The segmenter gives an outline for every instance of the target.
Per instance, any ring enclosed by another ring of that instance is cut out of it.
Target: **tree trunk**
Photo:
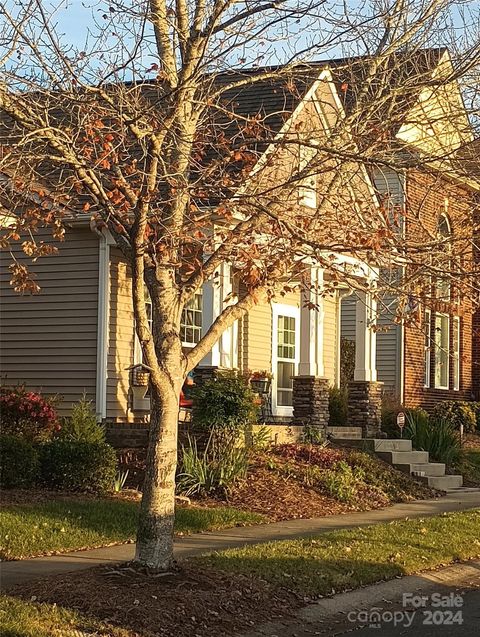
[[[152,385],[151,390],[151,410],[149,443],[147,455],[146,472],[137,533],[137,544],[135,562],[157,571],[167,571],[173,566],[173,535],[175,515],[175,477],[177,458],[178,405],[180,388],[175,387],[175,384],[164,383],[161,389]]]

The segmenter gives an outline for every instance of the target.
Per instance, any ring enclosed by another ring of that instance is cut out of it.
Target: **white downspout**
[[[108,347],[109,307],[109,272],[110,250],[109,242],[104,234],[94,227],[94,230],[99,237],[99,270],[98,293],[97,334],[97,352],[96,375],[96,412],[97,420],[102,421],[106,418],[107,388],[107,367]]]

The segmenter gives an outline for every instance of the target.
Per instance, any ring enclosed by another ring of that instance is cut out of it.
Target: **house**
[[[10,254],[2,254],[2,381],[8,383],[23,382],[48,394],[61,395],[60,411],[65,414],[84,391],[94,401],[98,418],[133,436],[141,423],[148,423],[149,404],[148,391],[141,373],[141,353],[135,336],[129,268],[108,232],[92,225],[87,215],[77,214],[70,220],[66,240],[57,256],[45,256],[32,266],[42,291],[36,296],[19,296],[8,287]],[[362,292],[353,295],[347,285],[329,286],[329,273],[313,260],[308,273],[310,285],[301,289],[299,280],[290,281],[289,292],[273,299],[269,304],[258,305],[224,333],[196,371],[198,376],[211,374],[215,368],[270,370],[273,374],[271,390],[271,419],[326,426],[328,419],[328,386],[340,383],[340,337],[355,335],[355,370],[350,393],[350,415],[367,435],[378,430],[382,384],[396,389],[400,387],[406,402],[414,402],[426,372],[419,373],[425,342],[404,324],[376,334],[375,321],[377,306],[374,283],[381,273],[371,264],[347,254],[329,254],[339,267],[363,282]],[[239,114],[263,110],[277,134],[311,135],[312,128],[323,131],[326,141],[336,118],[349,111],[335,70],[336,64],[314,64],[310,78],[302,82],[295,95],[267,82],[250,87],[232,96]],[[184,312],[182,326],[184,348],[193,347],[234,293],[241,296],[241,283],[234,269],[224,263],[216,280],[207,282]],[[469,398],[473,389],[471,318],[468,307],[459,300],[458,311],[447,330],[453,346],[455,333],[460,351],[449,371],[453,384],[458,377],[460,385],[456,395]],[[401,181],[390,175],[369,175],[366,169],[351,162],[348,187],[355,204],[379,207],[375,189],[400,197]],[[302,183],[294,190],[300,206],[316,207],[315,185]],[[275,171],[283,171],[289,160],[283,155],[276,157],[266,178],[275,180]],[[430,345],[430,382],[436,382],[437,366],[434,350]],[[419,198],[430,175],[417,174]],[[443,177],[451,188],[472,188]],[[436,329],[439,313],[429,315],[432,332]],[[455,208],[455,193],[448,193],[449,213]],[[412,189],[414,174],[408,174],[408,189]],[[439,201],[432,199],[432,220]],[[420,350],[420,361],[416,368],[412,363]],[[382,307],[383,321],[389,322]],[[272,151],[266,146],[264,156]]]

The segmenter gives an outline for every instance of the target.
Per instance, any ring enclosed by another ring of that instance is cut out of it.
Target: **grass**
[[[5,560],[20,559],[33,556],[96,547],[133,540],[135,536],[138,510],[138,503],[121,499],[73,500],[51,501],[37,504],[5,507],[0,510],[0,557]],[[222,529],[241,525],[258,524],[266,521],[262,515],[238,510],[230,507],[206,508],[194,507],[188,508],[178,507],[175,532],[184,534]]]
[[[194,559],[198,563],[229,572],[251,575],[275,585],[285,586],[301,595],[314,596],[325,595],[432,568],[458,560],[480,556],[480,509],[471,511],[448,514],[425,519],[408,520],[353,529],[336,531],[309,538],[268,543],[232,550]]]
[[[108,627],[95,620],[84,616],[76,612],[50,604],[36,604],[7,596],[1,596],[0,601],[0,634],[4,637],[50,637],[54,635],[74,637],[87,634],[96,634],[105,637],[127,637],[132,634],[119,628]]]

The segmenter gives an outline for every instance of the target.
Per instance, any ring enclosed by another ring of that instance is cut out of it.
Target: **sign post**
[[[400,435],[402,439],[403,437],[403,430],[405,426],[405,413],[403,412],[399,412],[397,416],[397,425],[400,429]]]

